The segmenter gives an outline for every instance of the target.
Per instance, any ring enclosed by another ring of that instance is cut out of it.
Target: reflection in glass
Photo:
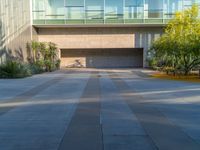
[[[64,19],[64,9],[63,4],[64,6],[64,1],[62,0],[47,0],[45,5],[46,7],[46,19]]]
[[[44,19],[45,17],[45,13],[44,0],[33,0],[33,18],[36,19]]]
[[[66,7],[65,5],[66,9],[66,18],[69,19],[84,19],[85,15],[84,14],[84,0],[66,0],[65,3]]]
[[[143,18],[144,14],[144,5],[143,0],[125,0],[125,19],[132,19],[137,18],[135,19]]]
[[[104,0],[86,0],[86,13],[85,11],[86,15],[86,19],[104,19]]]
[[[160,0],[146,0],[146,4],[148,13],[148,18],[162,18],[163,16],[163,2]]]
[[[191,7],[195,3],[200,6],[200,0],[33,0],[33,19],[38,21],[36,22],[46,23],[46,20],[63,20],[59,23],[68,23],[70,22],[75,24],[78,23],[101,23],[99,24],[108,23],[165,23],[174,16],[175,12]]]
[[[183,1],[177,0],[164,0],[164,18],[170,18],[174,17],[175,13],[175,12],[183,10],[182,9],[183,5]]]
[[[123,19],[123,0],[107,0],[105,4],[105,18],[108,19]]]
[[[75,7],[80,6],[84,6],[84,0],[65,0],[65,2],[66,6]],[[56,0],[58,1],[60,0]]]

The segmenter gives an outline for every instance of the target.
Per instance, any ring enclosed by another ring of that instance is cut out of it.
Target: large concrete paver
[[[75,110],[80,97],[87,82],[89,75],[83,74],[83,77],[80,75],[76,78],[72,75],[67,76],[60,82],[54,85],[39,93],[35,96],[23,102],[20,102],[16,107],[4,114],[0,116],[0,148],[3,150],[57,150],[64,134],[67,128],[73,114]],[[8,105],[12,105],[11,101]],[[68,77],[71,80],[67,80]]]
[[[49,74],[44,74],[36,75],[28,78],[20,79],[0,79],[0,101],[4,101],[12,98],[25,92],[30,90],[35,87],[45,83],[55,78],[58,78],[63,73],[57,72]]]
[[[155,79],[147,78],[143,78],[133,75],[127,77],[123,77],[127,75],[121,74],[120,75],[121,77],[131,89],[135,91],[134,95],[140,96],[144,97],[143,102],[149,104],[160,111],[172,122],[176,125],[180,127],[182,131],[183,131],[190,137],[197,142],[200,143],[200,125],[199,127],[200,121],[200,84],[198,83],[193,83],[176,81],[164,80]],[[134,79],[137,78],[137,80]]]
[[[155,150],[156,148],[155,146],[144,130],[140,124],[138,120],[119,93],[116,87],[113,83],[112,81],[107,74],[101,74],[101,80],[100,78],[101,83],[102,101],[101,119],[102,125],[103,134],[104,148],[106,150]]]
[[[137,117],[138,118],[148,134],[153,140],[159,149],[168,150],[168,149],[173,150],[179,149],[186,150],[196,150],[200,149],[200,144],[197,143],[197,141],[188,136],[189,134],[183,130],[185,128],[180,128],[180,123],[174,122],[172,118],[162,109],[161,109],[157,106],[158,102],[159,98],[163,99],[161,97],[157,97],[157,101],[152,102],[150,99],[152,98],[147,94],[144,99],[143,94],[138,94],[137,92],[138,86],[142,86],[140,85],[145,83],[150,84],[147,82],[151,82],[151,85],[148,91],[145,91],[145,87],[144,85],[142,90],[142,87],[140,93],[143,93],[153,91],[154,88],[159,88],[158,86],[154,87],[152,87],[152,85],[156,84],[157,80],[151,81],[145,80],[142,82],[139,78],[140,82],[136,82],[134,78],[132,78],[132,82],[130,82],[130,78],[125,77],[126,75],[123,76],[121,73],[120,75],[114,75],[115,77],[114,81],[117,85],[124,96],[126,98],[129,105],[133,110]],[[159,81],[158,85],[162,85],[162,81]],[[171,97],[168,98],[173,98],[172,95],[167,95]],[[177,99],[173,99],[175,104]],[[170,87],[174,89],[173,91],[176,92],[174,88],[175,87]],[[169,85],[170,85],[168,82],[168,88],[170,88]],[[118,76],[118,79],[115,78]],[[181,111],[184,113],[184,110]],[[195,121],[192,123],[195,124]],[[165,84],[165,88],[167,87]],[[158,93],[161,94],[162,92]],[[156,95],[153,96],[156,97]]]
[[[154,145],[153,147],[150,141],[148,136],[132,136],[134,135],[116,136],[111,135],[109,136],[105,136],[104,139],[104,149],[107,150],[150,150],[154,149],[157,150],[157,149]]]
[[[74,114],[72,119],[59,147],[59,150],[103,150],[102,132],[101,128],[100,119],[100,94],[98,74],[96,72],[90,76],[92,77],[90,78],[78,105],[75,113]]]

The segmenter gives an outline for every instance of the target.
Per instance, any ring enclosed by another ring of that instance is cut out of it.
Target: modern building
[[[78,66],[87,67],[93,67],[97,68],[104,67],[145,67],[147,64],[146,58],[147,52],[153,40],[160,36],[163,32],[163,29],[168,21],[174,16],[175,12],[183,10],[190,7],[195,3],[200,6],[200,0],[34,0],[30,1],[26,0],[0,0],[0,57],[2,62],[10,53],[15,56],[20,55],[25,60],[30,54],[30,52],[26,50],[26,42],[33,40],[37,40],[43,42],[55,42],[60,50],[61,62],[62,66],[74,67]]]

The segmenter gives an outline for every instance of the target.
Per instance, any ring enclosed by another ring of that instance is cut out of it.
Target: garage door
[[[62,49],[61,52],[61,66],[64,67],[78,67],[97,68],[122,68],[139,67],[143,67],[143,49],[128,48],[118,49],[114,48],[116,49]]]

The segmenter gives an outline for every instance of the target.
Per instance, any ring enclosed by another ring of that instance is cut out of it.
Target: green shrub
[[[148,60],[148,61],[150,69],[151,68],[156,70],[157,65],[157,61],[155,59],[152,59]]]
[[[60,68],[59,52],[58,49],[54,43],[50,42],[42,42],[32,41],[31,46],[31,47],[33,51],[33,61],[31,61],[31,65],[30,65],[32,69],[31,69],[34,74],[36,73],[40,73],[44,71],[49,72],[53,71]]]
[[[47,59],[47,60],[44,61],[45,67],[45,71],[47,72],[51,72],[52,70],[52,62],[51,61]]]
[[[166,72],[166,74],[174,74],[175,76],[176,71],[175,73],[176,70],[172,67],[164,67],[163,66],[162,71]]]
[[[43,72],[44,72],[44,63],[39,61],[36,62],[31,64],[29,64],[29,68],[30,68],[32,74],[39,74]]]
[[[58,59],[55,64],[56,69],[60,69],[61,60],[59,59]]]
[[[16,61],[7,61],[7,62],[1,65],[0,66],[0,78],[21,78],[26,77],[31,75],[31,72],[28,66]]]

